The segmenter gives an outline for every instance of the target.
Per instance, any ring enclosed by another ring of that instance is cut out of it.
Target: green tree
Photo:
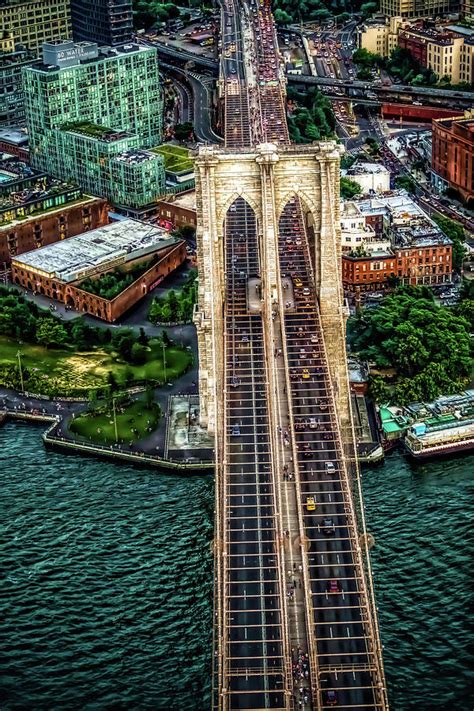
[[[37,342],[48,347],[59,347],[64,345],[68,340],[68,333],[62,324],[51,318],[43,318],[38,323],[36,329],[36,338]]]
[[[379,376],[372,376],[372,374],[369,378],[369,395],[374,402],[381,405],[389,403],[390,399],[390,392],[388,387],[383,379]]]
[[[137,364],[142,364],[146,362],[148,349],[142,343],[136,342],[131,346],[130,358],[130,362]]]
[[[194,131],[192,123],[188,122],[184,122],[186,123],[176,124],[174,131],[174,136],[176,140],[181,141],[185,141],[194,140]]]
[[[153,407],[155,400],[155,395],[153,386],[149,383],[146,384],[145,395],[145,402],[147,409],[151,409]]]
[[[460,273],[466,254],[466,250],[465,246],[466,234],[463,226],[455,220],[434,213],[432,217],[447,237],[452,240],[452,254],[453,266],[456,271]]]
[[[352,349],[362,357],[375,363],[380,367],[395,369],[398,375],[394,399],[399,404],[420,399],[432,399],[442,392],[451,393],[463,388],[472,376],[473,364],[469,322],[450,309],[438,306],[426,289],[411,287],[398,289],[395,293],[385,297],[378,309],[365,309],[356,317],[349,320],[348,336]]]
[[[412,194],[416,193],[416,184],[414,180],[410,177],[405,175],[400,175],[395,178],[395,186],[398,188],[403,189]]]
[[[111,342],[114,349],[118,351],[118,352],[124,360],[130,360],[130,356],[133,344],[135,343],[135,335],[132,329],[118,329],[113,332]]]
[[[353,199],[353,197],[362,193],[362,189],[360,185],[356,182],[345,177],[340,178],[340,188],[341,198],[345,200]]]
[[[292,16],[288,13],[285,11],[278,8],[274,10],[274,14],[275,22],[279,25],[284,25],[288,24],[292,22]]]

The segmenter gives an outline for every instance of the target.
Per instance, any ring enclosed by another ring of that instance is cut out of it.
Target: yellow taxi
[[[304,368],[302,372],[302,378],[304,379],[308,379],[310,378],[310,374],[308,369],[306,368]]]
[[[306,507],[307,511],[314,511],[316,508],[316,503],[314,497],[311,496],[306,498]]]
[[[299,277],[295,277],[294,280],[294,286],[297,288],[302,288],[303,284],[303,283]]]

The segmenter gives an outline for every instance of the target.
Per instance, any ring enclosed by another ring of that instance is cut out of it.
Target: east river
[[[173,711],[209,711],[211,654],[213,485],[211,476],[176,476],[44,451],[38,426],[8,423],[0,431],[1,494],[0,499],[0,710],[44,711],[162,710]],[[469,698],[468,615],[470,559],[469,518],[472,514],[474,457],[465,457],[413,467],[396,452],[381,466],[364,471],[366,511],[370,529],[376,539],[373,564],[391,706],[396,711],[469,710],[473,705]]]

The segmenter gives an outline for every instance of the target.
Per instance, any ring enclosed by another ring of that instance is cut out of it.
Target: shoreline
[[[134,452],[129,450],[125,450],[119,445],[111,446],[88,443],[79,441],[71,437],[60,436],[56,431],[63,420],[59,415],[44,413],[31,413],[5,408],[0,411],[0,426],[9,421],[17,420],[49,425],[41,435],[45,448],[111,460],[117,462],[124,461],[132,464],[144,466],[151,469],[162,469],[170,471],[188,473],[208,473],[214,470],[214,462],[209,460],[194,460],[190,456],[185,460],[172,459],[150,454],[138,449]]]

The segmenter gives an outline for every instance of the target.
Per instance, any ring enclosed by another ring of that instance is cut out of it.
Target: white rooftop
[[[389,173],[388,169],[383,165],[378,163],[366,162],[362,162],[356,161],[347,171],[347,175],[372,174],[385,174]]]
[[[163,228],[129,219],[111,224],[21,255],[13,260],[17,266],[33,270],[41,275],[69,282],[110,268],[111,264],[120,264],[153,252],[176,242],[176,238],[172,236]]]

